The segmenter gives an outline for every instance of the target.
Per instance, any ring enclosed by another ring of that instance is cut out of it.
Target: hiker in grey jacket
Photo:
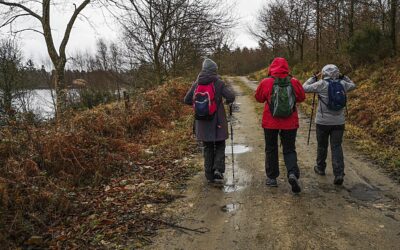
[[[337,66],[330,64],[322,68],[322,79],[318,81],[318,77],[315,75],[306,81],[303,85],[303,87],[306,93],[314,93],[318,94],[318,104],[316,118],[316,132],[318,145],[316,165],[313,170],[320,175],[325,175],[327,153],[329,141],[330,142],[331,148],[333,172],[335,176],[334,184],[338,185],[342,185],[344,178],[344,162],[342,146],[342,142],[345,126],[345,110],[344,108],[338,111],[329,110],[327,103],[329,102],[328,93],[329,80],[339,80],[343,87],[346,93],[354,89],[355,89],[355,84],[346,76],[341,75]]]
[[[204,157],[205,175],[208,181],[212,182],[216,179],[223,180],[223,174],[225,171],[225,140],[228,139],[228,127],[226,115],[223,102],[223,97],[229,105],[235,101],[235,94],[231,86],[226,84],[217,74],[218,67],[216,63],[210,59],[205,59],[202,66],[202,69],[196,80],[184,98],[184,104],[193,105],[193,98],[197,85],[205,85],[210,83],[214,83],[215,95],[215,99],[217,103],[217,110],[212,120],[195,120],[195,131],[197,139],[203,142],[204,150]]]

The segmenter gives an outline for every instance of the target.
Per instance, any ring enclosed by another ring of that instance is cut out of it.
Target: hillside
[[[400,58],[380,61],[380,63],[359,67],[348,73],[349,77],[357,84],[357,89],[349,94],[347,125],[346,130],[347,130],[346,137],[352,140],[357,147],[369,157],[375,161],[392,175],[395,179],[400,180]],[[311,76],[314,71],[310,70],[305,71],[295,66],[292,71],[295,76],[303,82]],[[265,69],[248,76],[253,80],[259,81],[267,75],[267,70]],[[300,106],[307,114],[310,114],[312,98],[312,95],[308,95],[306,102]]]
[[[173,192],[178,188],[196,171],[190,159],[195,149],[191,129],[192,120],[191,109],[181,104],[188,87],[183,80],[175,80],[133,97],[131,103],[115,103],[99,106],[91,110],[71,114],[64,119],[62,124],[55,128],[53,124],[28,124],[18,122],[0,130],[0,197],[0,244],[9,250],[21,246],[31,249],[56,248],[68,249],[75,248],[96,249],[109,248],[136,247],[147,240],[163,222],[159,216],[165,203],[179,197],[179,192]]]

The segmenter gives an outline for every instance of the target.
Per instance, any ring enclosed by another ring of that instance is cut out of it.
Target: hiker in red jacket
[[[269,77],[262,80],[257,89],[255,95],[256,100],[261,103],[265,103],[263,115],[262,126],[264,128],[265,140],[265,149],[266,155],[265,166],[267,178],[266,185],[272,187],[277,187],[277,178],[279,174],[278,147],[278,136],[279,134],[283,148],[284,161],[287,169],[287,176],[293,192],[297,193],[301,192],[301,188],[299,184],[300,171],[297,163],[297,155],[295,145],[297,130],[299,127],[299,122],[296,104],[305,101],[305,93],[300,82],[289,74],[289,69],[288,62],[283,58],[275,58],[269,68]]]

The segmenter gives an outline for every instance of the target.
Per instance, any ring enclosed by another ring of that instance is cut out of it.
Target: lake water
[[[31,111],[40,117],[44,119],[48,119],[54,117],[55,111],[52,95],[52,90],[46,89],[42,89],[38,90],[34,90],[28,92],[22,100],[16,100],[15,104],[18,109],[22,111],[25,109]],[[53,89],[53,94],[55,98],[55,93]]]

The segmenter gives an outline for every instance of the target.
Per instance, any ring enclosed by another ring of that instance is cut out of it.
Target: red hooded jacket
[[[256,91],[255,96],[256,100],[261,103],[265,103],[263,114],[262,127],[268,129],[275,129],[288,130],[295,129],[299,128],[299,122],[297,110],[291,114],[291,116],[284,118],[279,118],[273,117],[270,111],[269,104],[271,97],[272,90],[274,82],[274,78],[264,78],[260,83]],[[272,76],[280,78],[286,78],[289,74],[289,69],[288,62],[283,58],[275,58],[271,64],[269,68],[269,76]],[[296,97],[296,102],[299,103],[305,101],[305,93],[303,88],[301,84],[294,76],[291,80],[295,93]]]

